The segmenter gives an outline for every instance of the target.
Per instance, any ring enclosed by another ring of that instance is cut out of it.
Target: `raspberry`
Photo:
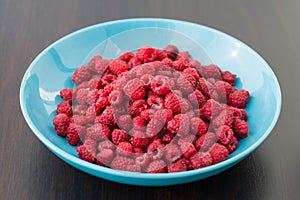
[[[136,78],[127,82],[123,89],[126,95],[132,99],[134,100],[143,99],[145,97],[146,93],[146,92],[143,86],[143,82],[140,79]]]
[[[100,109],[106,108],[106,107],[110,105],[110,103],[107,97],[100,97],[102,96],[98,97],[97,102],[96,100],[95,106]]]
[[[99,109],[94,106],[96,105],[94,105],[90,106],[86,111],[85,116],[87,122],[90,123],[95,121],[96,115],[100,114],[99,113]]]
[[[124,170],[128,169],[128,166],[131,166],[135,164],[135,161],[131,158],[126,157],[122,156],[117,156],[112,160],[111,164],[111,168],[119,170]]]
[[[201,71],[199,71],[202,76],[206,78],[213,78],[219,80],[221,79],[221,71],[219,67],[213,64],[209,64],[211,65],[200,67],[199,70]]]
[[[109,66],[109,62],[108,60],[100,59],[95,59],[95,69],[99,75],[103,76],[104,74],[107,70]]]
[[[237,149],[238,145],[238,141],[236,137],[234,136],[233,136],[231,141],[230,142],[226,147],[229,152],[230,155],[232,153]]]
[[[113,144],[117,145],[121,142],[129,141],[130,139],[130,135],[127,134],[126,131],[118,129],[114,129],[111,135],[111,139]]]
[[[134,147],[145,148],[151,143],[151,139],[147,137],[146,136],[144,132],[138,131],[134,131],[132,138],[130,139],[131,143],[133,146]]]
[[[71,105],[67,102],[63,102],[59,103],[57,107],[56,114],[60,114],[61,113],[65,114],[69,117],[71,117],[73,114]]]
[[[80,104],[82,105],[87,104],[87,97],[89,93],[89,89],[79,89],[77,90],[76,91],[76,99],[79,105]]]
[[[89,138],[85,140],[83,144],[86,148],[87,151],[91,153],[93,157],[95,157],[98,145],[98,142],[92,139],[89,139]]]
[[[172,45],[169,45],[167,46],[162,50],[168,55],[166,56],[172,60],[175,60],[179,52],[178,48],[176,46]]]
[[[139,78],[146,74],[153,75],[154,77],[156,69],[156,68],[160,67],[160,66],[159,62],[154,62],[150,63],[146,63],[142,64],[137,67],[133,68],[131,71],[132,74],[134,74],[134,77]]]
[[[172,69],[173,65],[173,61],[172,60],[168,58],[164,58],[161,62],[161,65],[168,67],[171,67]]]
[[[163,98],[159,97],[161,96],[156,95],[152,95],[148,97],[147,102],[147,103],[149,107],[154,109],[157,110],[162,109],[164,106],[164,102]]]
[[[165,51],[157,49],[155,49],[155,53],[157,57],[157,60],[161,60],[160,61],[166,58],[167,58],[167,53]]]
[[[190,68],[192,67],[185,69],[183,71],[184,74],[188,74],[192,75],[195,79],[196,80],[198,80],[200,77],[198,71],[194,68]]]
[[[66,135],[68,143],[71,145],[75,146],[80,142],[80,138],[79,135],[81,135],[85,132],[85,128],[79,125],[77,125],[74,123],[70,123],[67,129],[67,135]]]
[[[111,107],[107,107],[103,112],[98,118],[98,122],[109,127],[114,127],[116,123],[115,116],[114,118],[114,113]]]
[[[181,112],[180,101],[179,102],[179,97],[174,94],[170,93],[167,96],[166,94],[165,101],[165,108],[170,109],[172,110],[174,114],[177,114]]]
[[[211,153],[205,152],[199,152],[195,154],[190,158],[191,164],[193,168],[193,169],[197,169],[205,167],[212,165],[212,158],[210,154]]]
[[[218,126],[226,125],[230,127],[232,126],[233,121],[234,117],[232,113],[228,109],[226,110],[221,111],[221,113],[216,117],[212,119],[212,126],[215,128],[220,127]]]
[[[220,101],[226,102],[226,101],[229,96],[234,90],[234,89],[229,83],[222,81],[218,81],[215,83],[215,87],[219,97],[222,100]]]
[[[110,149],[103,149],[103,150],[99,152],[96,156],[96,162],[99,166],[100,165],[108,166],[112,160],[114,156],[114,152]]]
[[[102,77],[102,81],[107,83],[111,83],[117,79],[118,78],[114,75],[112,74],[108,74]]]
[[[206,133],[206,134],[201,136],[196,140],[195,145],[196,149],[202,151],[207,151],[212,145],[216,143],[218,139],[217,140],[217,136],[214,133],[210,132]]]
[[[140,116],[146,121],[150,121],[152,117],[155,112],[155,110],[151,109],[146,109],[142,111],[141,110]]]
[[[174,116],[174,118],[167,123],[167,129],[171,132],[179,134],[177,135],[183,136],[187,135],[189,132],[190,127],[190,123],[188,115],[184,114],[177,114],[179,115]]]
[[[200,78],[198,81],[198,88],[202,93],[202,94],[208,98],[211,98],[211,95],[212,93],[215,89],[214,85],[205,79],[204,78]]]
[[[236,136],[240,138],[244,138],[248,137],[249,127],[246,121],[239,119],[235,119],[233,123],[233,130]]]
[[[182,58],[186,59],[188,62],[191,58],[191,57],[188,51],[183,51],[179,53],[177,59]]]
[[[102,60],[102,59],[101,55],[97,55],[93,57],[90,62],[89,62],[87,67],[90,72],[92,73],[96,73],[95,66],[95,62],[101,60]]]
[[[221,76],[223,81],[227,82],[228,83],[233,86],[235,85],[236,77],[236,75],[229,72],[229,71],[226,71],[222,72]]]
[[[152,80],[154,77],[152,75],[148,74],[144,74],[140,79],[141,79],[143,83],[145,88],[148,89],[150,89]]]
[[[179,58],[179,59],[173,62],[173,68],[178,71],[183,71],[185,69],[190,67],[190,65],[187,60],[183,58]]]
[[[130,115],[121,115],[118,119],[117,126],[118,124],[118,127],[126,131],[128,131],[132,128],[133,124],[132,119]]]
[[[216,101],[212,99],[209,99],[203,106],[200,110],[200,111],[207,120],[211,120],[212,118],[216,116],[220,113],[222,109],[222,105]]]
[[[128,71],[128,68],[127,63],[121,60],[114,60],[110,62],[109,68],[111,71],[113,73],[117,75],[119,75],[124,72]]]
[[[88,151],[86,147],[83,145],[79,145],[81,146],[78,146],[76,150],[78,154],[78,157],[86,161],[90,162],[94,162],[95,158],[92,154],[92,153]]]
[[[87,107],[85,105],[81,105],[79,104],[75,106],[73,110],[73,115],[85,115],[85,114]]]
[[[132,57],[128,63],[128,64],[130,67],[131,68],[135,67],[143,63],[142,60],[141,61],[138,57],[134,56],[135,57]]]
[[[231,111],[234,117],[247,121],[246,120],[248,119],[248,115],[245,109],[240,109],[233,107],[229,106],[226,108],[230,110],[230,113]]]
[[[147,137],[155,137],[157,136],[161,133],[163,126],[164,128],[164,124],[159,120],[154,118],[150,120],[147,126],[146,133]]]
[[[143,47],[136,50],[136,57],[137,57],[145,63],[151,62],[156,60],[157,58],[157,56],[154,48],[150,47]]]
[[[131,60],[130,59],[134,57],[134,54],[131,52],[125,52],[121,54],[119,58],[121,60],[127,63]]]
[[[209,152],[211,156],[212,160],[212,164],[215,164],[223,161],[227,159],[229,153],[226,147],[220,144],[216,143],[209,149]]]
[[[165,146],[165,151],[164,155],[166,163],[172,163],[180,158],[182,154],[180,149],[177,145],[173,144],[169,144]]]
[[[133,153],[136,154],[143,154],[144,153],[143,149],[138,147],[134,147],[133,149]]]
[[[166,171],[166,163],[162,160],[155,160],[151,162],[148,166],[146,170],[147,173],[165,173]]]
[[[109,149],[113,150],[115,149],[115,145],[109,140],[105,140],[100,142],[99,143],[97,148],[99,152],[103,151],[105,149]]]
[[[74,115],[70,118],[70,122],[72,118],[73,123],[76,123],[78,125],[85,125],[87,122],[86,118],[84,117],[86,116]]]
[[[171,88],[170,89],[170,85],[169,78],[165,76],[161,75],[158,75],[154,77],[151,82],[151,88],[154,93],[158,95],[162,95],[162,96],[167,94],[169,93]]]
[[[196,79],[190,74],[185,73],[181,73],[177,81],[177,83],[176,85],[180,90],[183,94],[188,94],[194,91],[196,87]]]
[[[183,154],[184,158],[189,158],[197,152],[197,151],[193,144],[189,142],[183,142],[182,144],[181,142],[180,148]]]
[[[66,89],[62,89],[60,92],[60,94],[61,98],[62,98],[67,101],[70,100],[72,100],[73,94],[73,89],[65,88]]]
[[[169,144],[174,138],[175,136],[176,135],[170,132],[166,131],[162,136],[162,143],[165,144]]]
[[[151,157],[152,156],[157,159],[158,158],[160,159],[163,155],[163,147],[164,147],[162,143],[161,139],[157,139],[153,141],[151,141],[153,142],[149,144],[146,148],[147,153],[150,155],[152,153]]]
[[[184,160],[180,159],[179,160],[167,166],[167,169],[168,173],[180,172],[187,171],[187,166]]]
[[[139,116],[137,116],[133,118],[132,123],[133,121],[133,126],[135,130],[141,130],[141,131],[145,129],[146,125],[146,124],[145,120],[141,117]]]
[[[64,137],[67,135],[67,130],[69,123],[69,119],[67,115],[62,113],[57,115],[56,115],[53,120],[53,124],[56,132],[57,134],[58,135]]]
[[[104,96],[109,96],[109,94],[113,91],[114,91],[115,88],[114,85],[110,84],[108,85],[106,85],[103,89]]]
[[[227,104],[238,108],[242,108],[246,107],[247,104],[250,97],[250,95],[248,91],[244,90],[238,90],[234,92],[229,95],[227,103],[229,103]]]
[[[111,133],[110,129],[106,126],[102,124],[97,123],[92,126],[88,128],[87,129],[87,136],[92,139],[99,141],[106,140],[111,137]]]
[[[118,90],[116,90],[112,91],[109,95],[109,101],[111,105],[116,106],[117,106],[121,104],[123,100],[123,96],[122,92]]]
[[[208,130],[206,125],[204,121],[199,118],[195,117],[190,120],[191,127],[191,131],[198,136],[200,136],[206,134]]]
[[[72,79],[72,80],[76,85],[80,85],[79,84],[90,79],[92,75],[88,69],[88,68],[84,66],[81,66],[77,68],[73,74]]]
[[[129,112],[131,116],[135,116],[140,115],[140,113],[144,110],[146,110],[148,106],[147,105],[146,101],[142,99],[140,99],[135,101],[134,101],[132,105],[129,108]]]
[[[125,156],[130,156],[130,155],[132,152],[133,147],[132,146],[129,142],[120,142],[117,146],[117,151],[118,155]]]
[[[220,126],[216,131],[216,135],[218,136],[218,142],[226,146],[227,145],[231,142],[232,139],[234,134],[232,129],[229,126],[225,125],[224,126]]]
[[[171,120],[173,117],[173,113],[171,109],[161,109],[163,110],[158,110],[154,113],[153,118],[158,119],[162,123],[164,124]]]
[[[135,164],[139,166],[143,169],[145,170],[148,165],[149,164],[151,160],[148,154],[143,154],[141,155],[137,157],[136,156],[135,163]]]

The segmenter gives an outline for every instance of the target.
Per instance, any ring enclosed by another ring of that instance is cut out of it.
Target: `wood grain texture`
[[[300,98],[299,88],[300,60],[299,52],[300,40],[300,15],[298,11],[300,2],[295,0],[268,0],[264,1],[230,0],[225,1],[211,0],[204,1],[192,0],[185,1],[179,0],[151,1],[127,0],[117,0],[111,1],[91,0],[87,1],[77,0],[0,0],[0,112],[0,199],[142,199],[255,199],[298,199],[300,195],[300,161],[299,147],[300,141],[299,126]],[[196,182],[187,184],[167,187],[139,187],[120,184],[111,182],[94,177],[77,170],[62,161],[54,155],[36,138],[27,125],[21,113],[19,105],[19,88],[22,77],[30,63],[41,50],[59,38],[75,30],[89,25],[111,20],[130,17],[159,17],[180,19],[199,23],[213,27],[235,36],[248,44],[258,51],[269,63],[277,75],[282,87],[283,97],[283,105],[281,117],[276,127],[270,136],[256,151],[243,161],[234,167],[216,176]]]

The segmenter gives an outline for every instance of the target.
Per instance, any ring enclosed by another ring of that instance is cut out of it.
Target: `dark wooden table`
[[[96,0],[85,1],[81,0],[0,0],[0,122],[0,199],[104,199],[248,199],[300,199],[300,108],[298,104],[300,100],[299,84],[300,66],[300,14],[299,10],[300,1],[294,0],[251,0],[228,0],[224,1],[214,0],[167,0],[163,1],[115,0],[110,1]],[[232,35],[247,43],[260,53],[269,63],[280,81],[283,95],[283,104],[281,116],[275,128],[265,142],[247,158],[232,168],[216,176],[192,183],[167,187],[139,187],[120,184],[100,179],[84,173],[65,163],[49,151],[34,135],[27,125],[22,115],[19,104],[19,88],[22,76],[30,63],[41,50],[59,38],[73,31],[86,26],[106,21],[129,17],[159,17],[180,19],[195,22],[216,28]]]

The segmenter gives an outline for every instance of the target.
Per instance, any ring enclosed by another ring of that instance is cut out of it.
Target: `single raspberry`
[[[124,170],[128,169],[128,166],[131,166],[135,164],[135,161],[131,158],[126,157],[122,156],[117,156],[112,160],[111,165],[110,167],[114,169],[120,170]]]
[[[70,122],[72,118],[73,123],[76,123],[78,125],[84,125],[88,123],[86,118],[85,117],[85,116],[78,115],[74,115],[70,118]]]
[[[111,133],[110,129],[106,126],[102,124],[97,123],[92,126],[88,128],[87,129],[87,136],[92,139],[99,141],[106,140],[111,137]]]
[[[194,91],[196,87],[196,85],[197,83],[195,78],[190,74],[185,73],[181,73],[178,79],[177,78],[177,83],[176,85],[183,94],[188,94]]]
[[[170,109],[172,110],[174,114],[177,114],[181,112],[180,101],[179,102],[179,97],[174,94],[170,93],[167,96],[166,94],[165,101],[165,108]]]
[[[226,146],[227,145],[230,143],[234,135],[233,131],[229,126],[225,125],[221,126],[215,131],[215,132],[218,138],[218,142]]]
[[[174,61],[173,64],[173,68],[178,71],[183,71],[185,69],[190,67],[190,66],[189,62],[185,59],[181,57],[182,58],[178,58],[180,59]]]
[[[121,104],[123,100],[123,96],[122,92],[118,90],[116,90],[112,91],[109,95],[109,101],[111,105],[116,106],[117,106]]]
[[[234,117],[231,111],[230,113],[230,110],[226,109],[222,111],[221,111],[219,115],[215,117],[212,118],[212,127],[216,128],[221,126],[226,125],[230,127],[232,126],[233,121]]]
[[[109,83],[111,83],[117,79],[118,78],[114,75],[112,74],[107,74],[103,76],[101,80],[104,82]]]
[[[53,124],[56,132],[57,134],[58,135],[64,137],[67,135],[67,130],[69,123],[69,118],[66,114],[62,113],[61,113],[57,115],[56,115],[53,120]]]
[[[62,98],[67,101],[70,100],[72,100],[73,94],[73,89],[67,88],[63,89],[60,91],[60,94],[61,98]]]
[[[114,60],[110,62],[109,68],[111,71],[113,73],[117,75],[119,75],[124,72],[128,71],[128,68],[127,63],[121,60]]]
[[[150,74],[144,74],[144,75],[140,77],[142,78],[140,78],[143,83],[145,88],[148,89],[150,89],[151,85],[151,83],[154,77]]]
[[[228,106],[227,109],[231,111],[230,112],[234,115],[233,116],[242,120],[246,120],[245,121],[248,119],[248,115],[245,109],[240,109],[230,106]]]
[[[144,152],[144,150],[143,149],[138,147],[134,147],[132,152],[135,154],[143,154]]]
[[[203,95],[208,98],[211,98],[211,96],[213,92],[214,90],[215,92],[215,88],[214,84],[210,83],[210,82],[203,78],[201,78],[198,80],[198,84],[197,86],[198,90],[200,90]]]
[[[167,53],[165,51],[157,49],[155,49],[155,53],[157,57],[157,60],[161,60],[160,61],[166,58],[167,58]]]
[[[137,57],[135,56],[133,57],[132,57],[128,63],[129,67],[132,68],[133,68],[143,63],[144,62]]]
[[[146,148],[152,141],[151,139],[146,136],[144,132],[140,131],[134,131],[133,134],[132,139],[131,137],[130,141],[133,146],[133,147]]]
[[[154,93],[158,95],[162,95],[161,96],[165,95],[169,93],[171,88],[170,86],[170,82],[168,77],[166,76],[160,75],[158,75],[154,77],[151,82],[151,88]]]
[[[109,69],[109,65],[110,61],[103,59],[95,59],[95,69],[99,75],[103,76],[108,69]]]
[[[173,163],[168,165],[167,168],[168,173],[180,172],[187,171],[187,166],[184,160],[180,159],[179,160]]]
[[[139,65],[139,66],[132,69],[131,70],[130,72],[133,73],[135,78],[140,78],[144,75],[146,74],[153,75],[154,77],[157,68],[160,67],[160,62],[152,62],[150,63],[146,63]]]
[[[189,158],[197,152],[196,148],[195,147],[192,143],[188,142],[182,142],[180,145],[180,149],[183,154],[184,158],[188,158],[187,159]]]
[[[125,52],[121,54],[119,58],[121,60],[127,63],[131,60],[130,59],[134,57],[134,54],[131,52]]]
[[[228,105],[230,105],[238,108],[242,108],[246,107],[247,104],[250,97],[249,91],[241,89],[243,90],[238,90],[230,94],[227,101]]]
[[[82,145],[78,146],[76,150],[79,158],[80,158],[86,161],[90,162],[94,162],[95,158],[92,154],[92,153],[87,150],[86,146]]]
[[[133,127],[135,130],[139,130],[143,131],[146,127],[146,123],[144,119],[142,117],[138,116],[137,116],[135,117],[134,117],[132,121],[133,123]]]
[[[108,84],[110,85],[106,85],[103,89],[104,96],[109,96],[110,93],[115,90],[115,86],[112,84]]]
[[[199,152],[195,154],[190,158],[191,164],[193,168],[193,169],[197,169],[205,167],[212,165],[212,158],[210,154],[211,153],[205,152]]]
[[[162,138],[162,143],[164,144],[168,144],[173,141],[173,140],[175,136],[175,134],[168,131],[164,132],[161,138]]]
[[[99,115],[99,111],[101,110],[96,107],[94,106],[96,105],[92,105],[88,107],[86,111],[85,116],[87,123],[91,123],[95,121],[96,116]]]
[[[80,135],[83,136],[81,135],[85,134],[85,130],[86,131],[84,127],[79,125],[77,125],[74,123],[70,123],[67,129],[67,135],[66,135],[68,143],[71,145],[76,146],[80,141]]]
[[[76,99],[79,105],[80,104],[82,105],[87,104],[87,97],[89,93],[89,89],[77,89],[76,92]]]
[[[144,170],[146,169],[151,160],[151,159],[148,154],[143,154],[135,158],[135,164],[139,166]]]
[[[78,104],[79,105],[75,105],[73,109],[73,115],[85,115],[85,114],[87,107],[88,106],[84,105]]]
[[[196,79],[194,80],[198,80],[200,77],[200,76],[198,72],[195,68],[190,68],[192,67],[188,68],[187,68],[183,70],[184,75],[185,74],[189,74],[191,75]]]
[[[94,56],[88,64],[87,67],[90,72],[94,74],[94,73],[98,73],[97,72],[95,68],[95,65],[96,61],[99,62],[97,61],[102,60],[102,56],[101,55],[97,55],[95,56]]]
[[[168,67],[174,68],[173,67],[173,61],[169,58],[165,58],[161,61],[161,65]]]
[[[111,135],[111,139],[114,144],[117,145],[121,142],[129,141],[130,139],[130,135],[127,134],[126,131],[118,129],[114,129]]]
[[[229,152],[228,151],[226,147],[220,144],[216,143],[209,149],[209,152],[211,156],[212,160],[212,164],[215,164],[223,161],[227,159],[228,157]]]
[[[88,138],[84,141],[83,145],[85,146],[87,151],[91,153],[93,157],[95,157],[97,150],[98,145],[98,141]]]
[[[207,133],[208,129],[204,121],[201,119],[197,117],[193,118],[190,121],[191,126],[191,130],[195,135],[199,136],[203,135]]]
[[[117,79],[114,84],[115,84],[115,89],[119,90],[123,90],[124,87],[130,79],[129,76],[127,76],[128,73],[124,73],[123,72],[122,76],[118,76]],[[123,74],[127,74],[125,75]]]
[[[232,153],[237,149],[238,145],[238,139],[234,136],[233,136],[231,141],[230,142],[226,147],[228,150],[230,155]]]
[[[147,109],[148,107],[146,101],[142,99],[141,99],[134,101],[130,107],[129,105],[129,112],[131,116],[135,116],[140,115],[140,114],[142,111]]]
[[[110,105],[110,103],[107,97],[103,97],[99,96],[95,104],[96,107],[100,109],[106,108],[106,107]]]
[[[222,79],[221,74],[222,73],[220,69],[217,65],[211,64],[210,65],[204,66],[203,66],[199,68],[200,72],[201,75],[206,78],[213,78],[219,80],[221,80]]]
[[[177,59],[183,58],[187,60],[187,61],[191,60],[191,57],[188,51],[182,51],[178,54]]]
[[[144,86],[143,88],[143,83],[140,79],[136,78],[127,82],[123,89],[126,95],[132,99],[134,100],[143,99],[145,97],[146,93]]]
[[[132,119],[130,115],[121,115],[118,119],[117,124],[119,128],[125,130],[125,131],[129,131],[133,126],[133,124]]]
[[[88,81],[88,86],[86,86],[90,89],[97,89],[101,88],[101,85],[102,83],[100,79],[101,79],[101,77],[97,75],[98,76],[94,76],[91,78],[92,79]]]
[[[204,135],[203,135],[196,140],[195,145],[196,149],[200,151],[207,151],[212,145],[216,143],[218,139],[216,135],[214,134],[216,133],[209,132]]]
[[[154,48],[150,47],[143,47],[136,50],[136,57],[137,57],[145,63],[151,62],[156,60],[157,58],[157,56]]]
[[[164,149],[164,147],[162,143],[161,139],[157,139],[153,141],[152,142],[152,143],[146,147],[146,151],[151,158],[154,159],[161,159],[164,155],[163,147]]]
[[[236,118],[233,123],[233,130],[235,134],[238,138],[244,138],[248,137],[249,127],[246,121]]]
[[[163,122],[162,122],[159,120],[154,118],[150,120],[147,126],[146,133],[147,137],[155,137],[159,136],[159,135],[161,132],[164,126]]]
[[[230,71],[225,71],[223,72],[222,72],[221,76],[223,81],[227,82],[231,85],[234,86],[236,81],[236,75],[229,72]]]
[[[151,162],[150,163],[147,168],[146,171],[148,173],[165,173],[166,171],[166,163],[162,160],[155,160]]]
[[[156,111],[152,109],[146,109],[142,111],[141,110],[140,116],[146,121],[150,121],[153,115]]]
[[[60,114],[61,113],[65,114],[69,117],[71,117],[73,114],[72,108],[70,104],[68,103],[70,102],[65,101],[67,102],[62,102],[58,104],[56,111],[56,114]]]
[[[181,148],[176,145],[171,143],[169,144],[167,144],[164,149],[164,155],[166,163],[172,163],[179,159],[181,157],[182,153],[180,149]]]
[[[223,109],[221,104],[218,102],[212,99],[209,99],[202,107],[200,110],[200,111],[204,116],[207,120],[210,120],[219,114],[222,110]]]
[[[117,151],[118,155],[125,156],[130,156],[132,152],[133,148],[131,144],[128,142],[120,142],[117,146]]]
[[[195,60],[190,60],[190,62],[191,68],[192,68],[196,69],[198,73],[200,76],[201,78],[201,74],[199,74],[199,70],[198,70],[200,66],[201,68],[201,63],[199,61]]]
[[[99,152],[96,156],[96,162],[98,165],[109,166],[110,164],[110,163],[114,157],[114,152],[110,149],[103,149],[103,150]]]
[[[176,46],[172,45],[169,45],[167,46],[162,50],[168,55],[166,56],[172,60],[175,60],[179,52],[178,48]]]
[[[114,113],[111,107],[107,107],[103,112],[98,118],[98,122],[109,127],[114,127],[116,124],[116,120],[114,116]]]
[[[174,117],[174,118],[167,123],[167,130],[168,130],[173,133],[177,133],[178,135],[183,136],[187,135],[189,133],[190,125],[190,121],[188,115],[184,114],[179,114],[175,116]]]
[[[116,146],[109,140],[106,140],[99,142],[97,149],[99,152],[103,151],[105,149],[109,149],[114,150]]]
[[[92,75],[88,69],[88,68],[84,66],[79,66],[81,67],[78,67],[75,71],[72,76],[72,80],[76,85],[80,85],[79,84],[90,79]]]
[[[161,97],[157,95],[152,95],[148,97],[147,102],[148,106],[153,109],[158,110],[164,108],[164,99]]]
[[[217,81],[214,85],[219,97],[221,101],[226,102],[226,101],[230,94],[234,91],[234,87],[228,83],[223,81]]]
[[[158,110],[154,113],[153,118],[158,119],[162,123],[164,124],[171,120],[172,120],[173,116],[173,113],[171,109],[160,109],[162,110]]]

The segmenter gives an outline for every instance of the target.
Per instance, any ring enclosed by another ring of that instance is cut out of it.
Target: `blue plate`
[[[88,27],[70,34],[53,43],[39,54],[29,66],[22,80],[20,91],[20,103],[23,114],[28,124],[36,136],[56,155],[71,165],[85,172],[101,178],[117,182],[136,185],[147,185],[152,186],[171,185],[196,181],[219,173],[238,163],[258,147],[268,136],[277,122],[281,108],[281,94],[280,87],[275,75],[266,61],[246,44],[226,34],[211,28],[188,22],[166,19],[130,19],[108,22]],[[78,158],[74,147],[68,145],[65,139],[56,135],[52,124],[52,120],[55,114],[56,105],[61,101],[58,95],[61,88],[72,87],[71,75],[78,66],[85,64],[96,54],[100,54],[107,59],[114,58],[124,51],[133,51],[142,46],[150,45],[161,49],[168,44],[176,44],[180,50],[189,50],[193,58],[200,60],[203,63],[213,63],[219,65],[222,70],[228,70],[238,75],[238,83],[237,87],[246,89],[250,92],[251,96],[247,109],[249,116],[248,122],[250,127],[249,137],[240,141],[238,149],[225,161],[202,169],[170,174],[149,174],[135,173],[115,170],[86,162]]]

